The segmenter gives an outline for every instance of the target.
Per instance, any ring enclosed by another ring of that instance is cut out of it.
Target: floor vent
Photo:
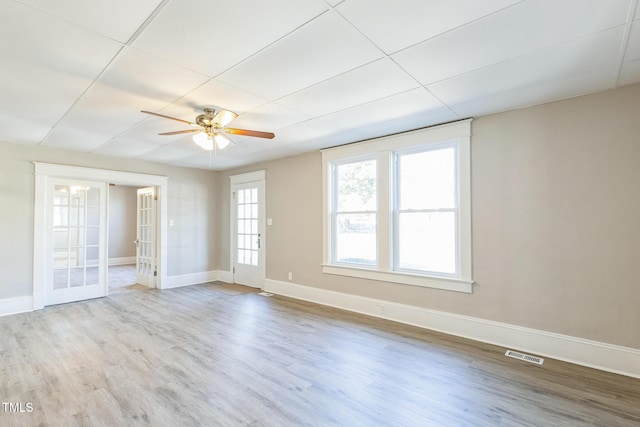
[[[258,295],[265,296],[265,297],[269,297],[273,296],[273,294],[268,292],[263,292],[265,291],[258,293]]]
[[[511,350],[507,350],[505,354],[506,356],[522,360],[540,365],[542,365],[544,361],[544,359],[536,356],[533,356],[521,353]]]

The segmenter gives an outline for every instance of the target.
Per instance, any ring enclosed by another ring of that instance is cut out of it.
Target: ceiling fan
[[[168,132],[160,133],[158,135],[173,135],[191,133],[196,133],[193,137],[194,142],[206,150],[210,151],[214,149],[214,143],[220,149],[224,148],[232,141],[224,134],[230,134],[247,136],[271,139],[275,137],[275,133],[233,128],[228,128],[225,126],[239,115],[231,111],[223,109],[207,108],[203,108],[204,113],[197,116],[193,122],[148,111],[142,110],[143,113],[173,120],[193,126],[198,128]]]

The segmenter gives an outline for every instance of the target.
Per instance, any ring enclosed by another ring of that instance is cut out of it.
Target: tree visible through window
[[[368,265],[376,265],[376,225],[377,221],[376,174],[376,161],[372,159],[361,161],[335,165],[336,198],[335,202],[336,208],[334,217],[335,241],[335,260],[339,262]]]

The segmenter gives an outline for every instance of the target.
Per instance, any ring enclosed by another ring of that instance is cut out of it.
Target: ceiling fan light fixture
[[[228,124],[238,116],[237,114],[231,111],[227,110],[220,110],[215,117],[215,119],[218,123],[220,127],[224,127]]]
[[[219,149],[223,149],[228,146],[230,142],[229,138],[228,138],[223,134],[217,133],[219,134],[215,134],[214,138],[217,146]]]
[[[203,132],[199,132],[193,136],[193,139],[195,143],[204,149],[209,151],[213,150],[214,146],[213,147],[213,142],[207,133]]]

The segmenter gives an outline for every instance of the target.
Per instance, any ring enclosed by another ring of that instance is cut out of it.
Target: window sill
[[[431,288],[466,293],[472,293],[473,289],[473,281],[469,281],[450,278],[431,276],[427,276],[387,271],[374,270],[362,268],[323,264],[323,273],[361,278],[379,281]]]

